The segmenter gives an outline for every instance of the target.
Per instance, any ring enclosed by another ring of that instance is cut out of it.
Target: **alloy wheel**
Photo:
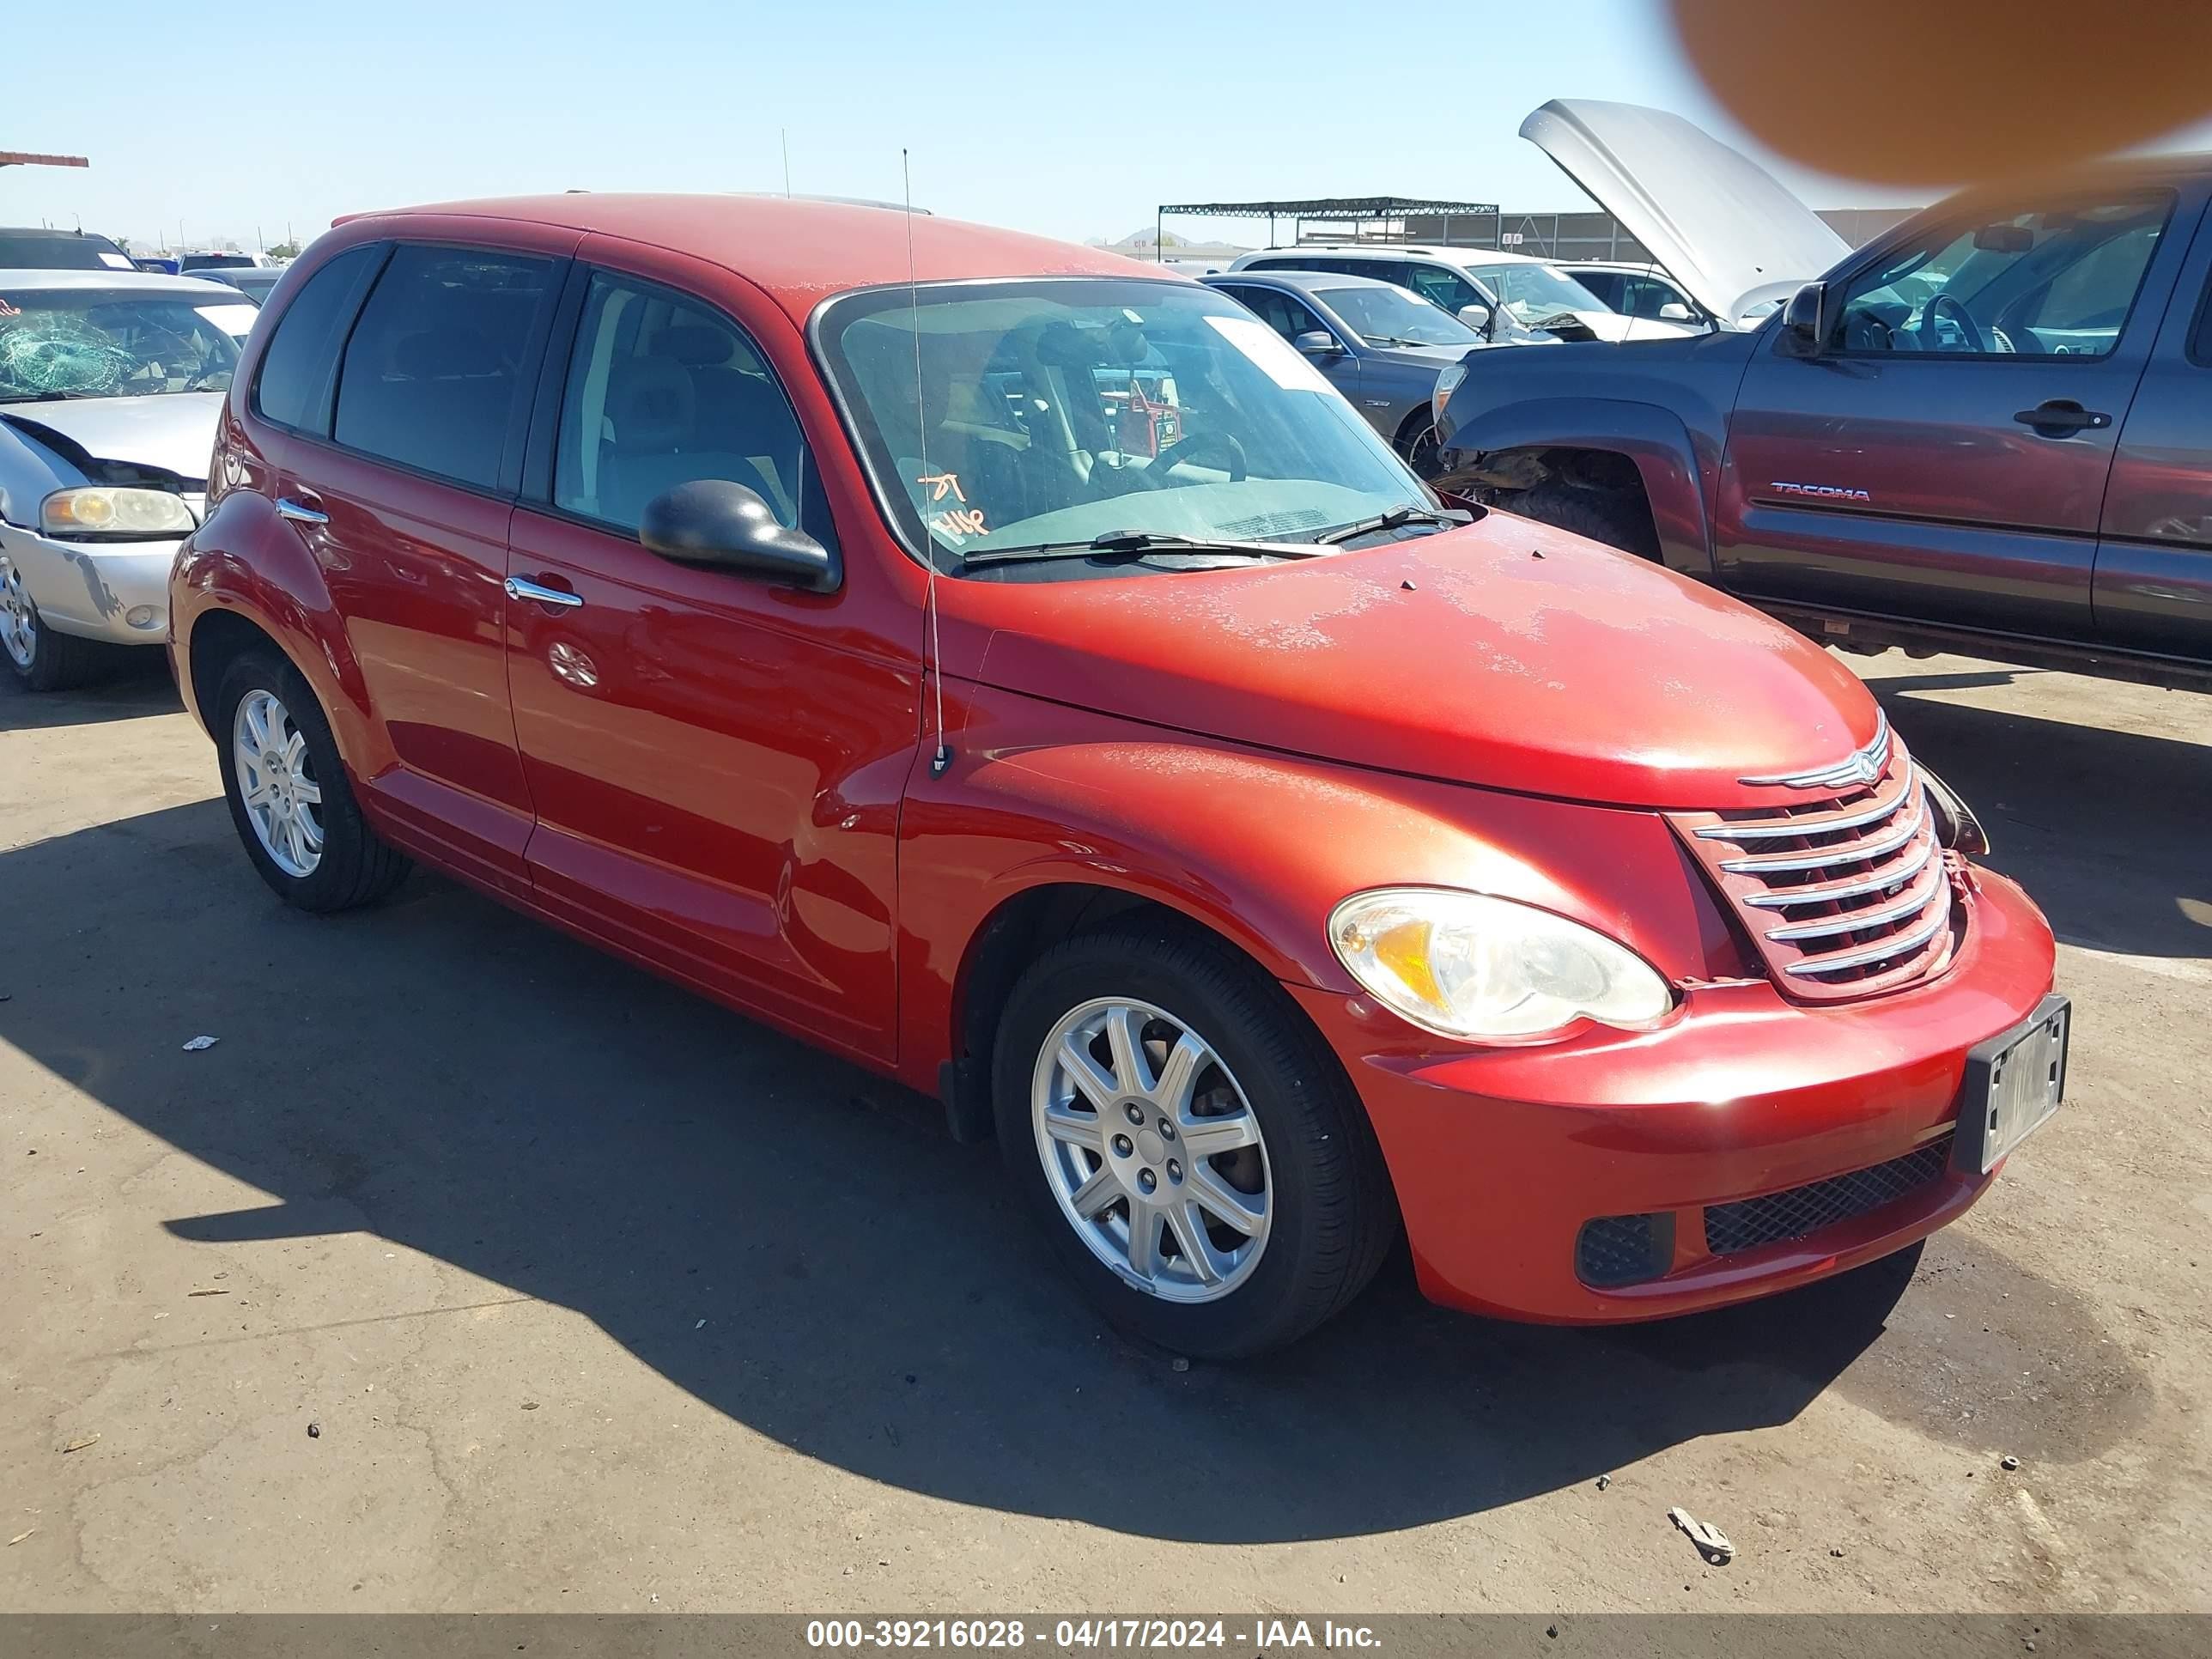
[[[1274,1189],[1261,1126],[1243,1089],[1205,1036],[1158,1007],[1129,999],[1100,999],[1079,1005],[1055,1023],[1041,1049],[1032,1083],[1031,1115],[1037,1153],[1061,1213],[1094,1255],[1129,1285],[1164,1301],[1201,1304],[1226,1296],[1249,1278],[1267,1243],[1274,1212]]]
[[[29,671],[37,653],[37,619],[35,609],[25,588],[20,570],[11,563],[0,567],[0,646],[3,646],[9,658],[20,669]]]
[[[241,799],[247,817],[264,852],[283,873],[299,879],[312,875],[319,865],[323,852],[322,793],[302,736],[280,698],[267,690],[253,690],[240,700],[234,720],[233,754]]]

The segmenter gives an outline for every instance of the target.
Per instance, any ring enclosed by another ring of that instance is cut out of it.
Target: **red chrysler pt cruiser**
[[[1516,518],[1445,510],[1292,343],[1219,293],[1105,253],[899,211],[799,201],[573,195],[383,213],[342,222],[286,274],[243,356],[210,462],[208,515],[174,567],[173,653],[251,861],[284,900],[320,912],[375,900],[417,859],[686,986],[943,1099],[956,1134],[997,1134],[1012,1179],[1079,1281],[1126,1327],[1188,1353],[1243,1355],[1295,1339],[1357,1295],[1401,1227],[1428,1294],[1462,1308],[1557,1322],[1646,1319],[1771,1292],[1892,1253],[1961,1213],[2061,1097],[2067,1022],[2046,923],[2013,884],[1974,865],[1976,821],[1906,750],[1857,679],[1796,634],[1672,572]]]

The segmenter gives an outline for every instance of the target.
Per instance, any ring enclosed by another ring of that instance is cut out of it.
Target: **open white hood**
[[[1820,276],[1849,251],[1845,241],[1761,166],[1674,113],[1628,104],[1585,100],[1553,100],[1530,114],[1519,129],[1649,250],[1660,265],[1715,315],[1732,322],[1767,301],[1784,300],[1800,285]]]

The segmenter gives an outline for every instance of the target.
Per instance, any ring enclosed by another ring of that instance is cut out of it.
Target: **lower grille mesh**
[[[1753,1199],[1707,1206],[1704,1214],[1708,1249],[1716,1255],[1735,1255],[1774,1243],[1804,1237],[1824,1228],[1865,1214],[1930,1184],[1942,1176],[1952,1147],[1948,1135],[1901,1157],[1873,1167]]]
[[[1596,1218],[1584,1224],[1577,1240],[1576,1272],[1582,1282],[1595,1287],[1621,1285],[1659,1277],[1666,1269],[1672,1248],[1672,1228],[1659,1225],[1666,1218],[1653,1214],[1632,1214]]]

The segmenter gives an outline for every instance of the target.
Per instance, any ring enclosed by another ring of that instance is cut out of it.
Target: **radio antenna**
[[[944,708],[942,660],[937,602],[938,549],[927,520],[926,502],[917,504],[923,535],[926,574],[925,583],[926,643],[924,672],[933,695],[936,743],[931,763],[932,776],[943,776],[954,757],[947,743]],[[923,365],[919,329],[918,289],[915,256],[909,157],[908,149],[902,147],[902,168],[909,275],[909,322],[913,339],[921,473],[924,480],[933,476],[927,458],[926,399],[923,386]]]

